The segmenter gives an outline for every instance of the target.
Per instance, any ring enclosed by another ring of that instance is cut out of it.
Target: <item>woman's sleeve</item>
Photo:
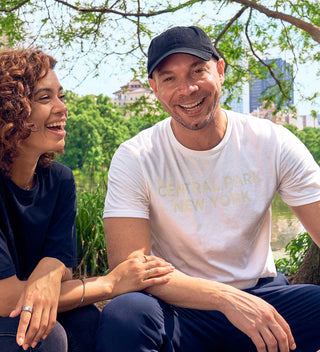
[[[14,240],[9,226],[9,222],[6,215],[6,210],[4,202],[2,198],[2,194],[0,194],[0,279],[4,279],[8,277],[12,276],[16,274],[16,270],[13,259],[10,253],[9,247],[14,245]],[[1,181],[0,186],[1,188]]]

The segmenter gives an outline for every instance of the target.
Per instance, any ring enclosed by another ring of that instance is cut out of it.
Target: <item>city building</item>
[[[277,124],[288,124],[296,126],[300,130],[306,127],[310,127],[319,128],[320,126],[320,119],[318,115],[317,119],[310,115],[294,115],[293,113],[285,112],[280,111],[275,114],[274,115],[275,107],[273,103],[268,107],[265,106],[266,102],[263,102],[261,107],[258,108],[251,113],[251,115],[264,119],[268,119]]]
[[[286,114],[284,117],[283,122],[287,124],[290,124],[295,126],[300,130],[301,130],[306,127],[309,127],[320,128],[320,122],[319,118],[316,118],[316,120],[313,116],[307,115],[299,115],[296,117],[291,116],[290,114]]]
[[[152,90],[143,86],[139,81],[132,81],[127,84],[123,86],[121,86],[120,90],[117,91],[113,93],[115,97],[112,100],[112,102],[120,107],[124,107],[132,103],[136,100],[143,96],[147,97],[151,97],[149,98],[154,99],[154,95]]]
[[[271,76],[262,80],[257,79],[253,78],[253,79],[249,84],[249,111],[250,113],[262,107],[262,103],[260,100],[263,92],[266,88],[274,86],[276,83],[273,77]],[[275,59],[267,59],[264,61],[268,64],[275,63],[278,69],[275,70],[275,74],[283,73],[283,79],[286,80],[293,81],[293,74],[292,65],[288,63],[284,60],[280,58]],[[289,105],[294,105],[294,100],[293,85],[290,94],[291,99]]]

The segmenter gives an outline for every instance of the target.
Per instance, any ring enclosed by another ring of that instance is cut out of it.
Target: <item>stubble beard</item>
[[[213,101],[214,102],[212,107],[211,110],[207,116],[207,117],[203,122],[194,124],[188,124],[185,122],[178,116],[173,116],[171,117],[181,125],[189,130],[195,131],[200,130],[206,127],[209,123],[213,123],[215,118],[215,114],[218,108],[221,94],[218,92],[216,92]]]

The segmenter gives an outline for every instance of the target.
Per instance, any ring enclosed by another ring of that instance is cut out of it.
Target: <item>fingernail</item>
[[[37,344],[37,342],[33,342],[31,345],[32,348],[35,348]]]
[[[17,342],[20,347],[23,343],[24,339],[21,337],[17,339],[19,340]]]
[[[293,350],[297,349],[296,348],[296,344],[294,344],[296,343],[292,344],[290,349]]]
[[[44,341],[46,339],[48,335],[43,335],[42,338]]]

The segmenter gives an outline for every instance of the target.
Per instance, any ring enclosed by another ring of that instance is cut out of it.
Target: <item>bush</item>
[[[102,215],[104,207],[104,201],[107,187],[98,185],[95,189],[90,191],[82,190],[78,191],[78,207],[76,219],[77,247],[78,245],[78,257],[80,261],[76,271],[76,275],[83,276],[92,276],[103,275],[108,272],[108,265]]]
[[[304,258],[306,253],[312,242],[312,240],[309,235],[309,234],[305,232],[297,236],[296,238],[289,242],[285,248],[285,250],[287,257],[276,260],[275,261],[276,266],[278,271],[282,273],[287,275],[291,275],[295,274],[298,270]]]

